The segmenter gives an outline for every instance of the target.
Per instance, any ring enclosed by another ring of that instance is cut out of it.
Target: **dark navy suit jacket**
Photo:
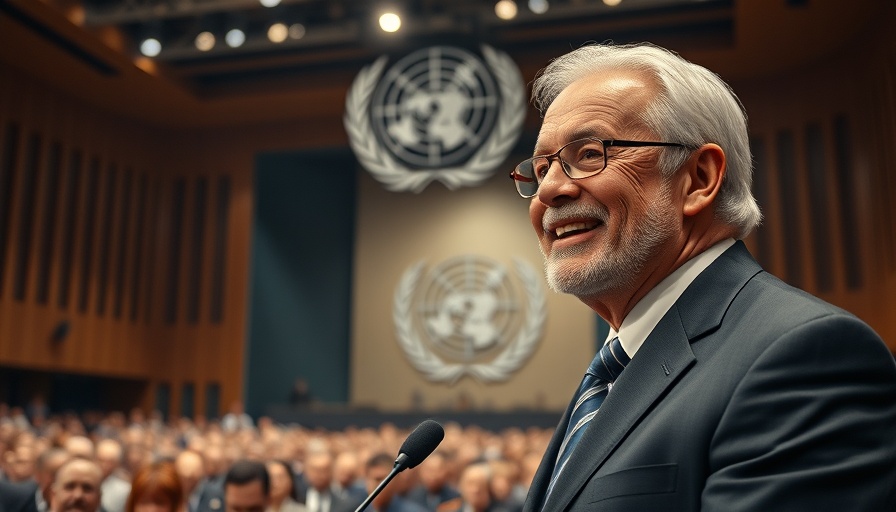
[[[739,241],[702,272],[661,320],[614,385],[600,411],[588,426],[546,502],[545,493],[570,412],[567,408],[532,483],[524,510],[652,511],[876,511],[896,510],[896,367],[891,353],[873,330],[852,315],[788,285],[762,270]]]

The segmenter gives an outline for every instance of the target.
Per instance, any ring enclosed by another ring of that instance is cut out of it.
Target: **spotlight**
[[[278,22],[271,25],[267,31],[267,35],[269,40],[274,43],[280,43],[284,42],[287,38],[289,34],[289,28],[283,23]]]
[[[379,23],[382,30],[386,32],[393,33],[400,29],[401,23],[401,19],[399,15],[391,12],[388,12],[381,15],[379,19]]]
[[[227,32],[225,36],[225,41],[227,45],[233,48],[237,48],[243,45],[245,41],[246,37],[244,32],[240,29],[234,28]]]
[[[300,39],[305,36],[306,29],[302,24],[298,23],[293,23],[289,28],[288,34],[290,38],[295,39]]]
[[[549,5],[548,0],[529,0],[528,4],[529,8],[533,13],[538,14],[544,14],[549,9]]]
[[[159,40],[152,37],[150,37],[143,40],[140,45],[140,50],[143,55],[147,57],[155,57],[159,55],[161,51],[162,46]]]
[[[216,41],[215,35],[208,31],[203,31],[197,35],[194,41],[195,47],[199,50],[204,52],[209,51],[215,47]]]
[[[495,12],[497,16],[501,19],[506,20],[510,20],[516,17],[518,12],[518,8],[516,4],[513,0],[499,0],[495,5]]]

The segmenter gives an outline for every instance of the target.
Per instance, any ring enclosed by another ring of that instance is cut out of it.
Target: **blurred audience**
[[[300,505],[313,512],[352,512],[392,469],[395,455],[410,431],[387,423],[377,428],[347,428],[341,431],[314,430],[294,425],[281,425],[262,417],[253,426],[225,429],[222,422],[178,418],[165,422],[157,412],[148,415],[139,410],[101,414],[46,414],[39,427],[30,425],[22,413],[0,404],[0,496],[1,512],[45,512],[66,509],[97,512],[163,512],[170,509],[170,499],[177,499],[176,512],[223,512],[228,506],[225,497],[225,475],[238,461],[262,463],[271,491],[263,512],[300,512]],[[440,510],[463,501],[459,481],[471,464],[488,466],[489,510],[516,512],[553,431],[549,429],[511,429],[494,433],[478,427],[446,423],[445,438],[437,450],[418,467],[398,473],[371,510]],[[174,472],[180,494],[175,498],[159,482],[144,499],[137,496],[137,478],[152,471],[156,482],[162,481],[161,464]],[[6,506],[16,496],[18,505]],[[475,470],[468,479],[475,483]],[[379,454],[379,462],[369,464]]]
[[[124,512],[126,502],[131,491],[130,475],[123,472],[122,468],[124,461],[124,452],[120,443],[114,439],[101,439],[95,445],[95,457],[103,472],[103,478],[101,486],[101,502],[104,512]]]
[[[298,503],[295,485],[295,476],[289,463],[279,460],[274,460],[267,462],[266,467],[270,481],[270,503],[266,512],[306,512],[308,509],[302,504]]]
[[[100,508],[100,500],[102,476],[102,471],[99,465],[93,460],[76,456],[70,458],[58,468],[51,489],[49,508],[50,512],[98,512]]]
[[[420,505],[404,498],[399,493],[399,489],[390,483],[382,489],[365,510],[365,512],[425,512],[427,509]],[[372,493],[391,472],[394,465],[395,456],[387,453],[379,453],[372,456],[366,464],[365,473],[368,493]]]
[[[408,499],[423,506],[430,511],[436,511],[441,504],[455,499],[460,496],[458,491],[450,482],[449,463],[445,452],[437,450],[421,463],[417,472],[419,483],[406,494]]]
[[[184,512],[183,504],[184,498],[182,487],[173,463],[165,459],[142,467],[133,478],[130,493],[126,501],[125,512]]]
[[[233,464],[225,475],[224,484],[225,508],[227,512],[265,512],[269,504],[270,482],[265,465],[261,462],[249,460],[239,460]]]

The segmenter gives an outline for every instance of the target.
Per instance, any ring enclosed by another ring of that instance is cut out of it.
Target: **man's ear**
[[[717,196],[726,172],[726,157],[723,150],[717,144],[709,143],[698,148],[685,166],[686,173],[683,177],[683,213],[687,216],[694,216],[711,206]]]

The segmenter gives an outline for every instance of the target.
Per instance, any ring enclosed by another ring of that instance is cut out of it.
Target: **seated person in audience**
[[[268,472],[270,480],[270,502],[266,512],[307,512],[307,508],[302,504],[298,503],[295,487],[295,477],[289,463],[278,460],[274,460],[266,462],[266,468]]]
[[[332,491],[333,472],[333,456],[327,451],[323,449],[318,449],[307,454],[304,463],[303,473],[298,488],[298,501],[303,504],[312,512],[328,512],[353,511],[364,500],[350,497],[344,497]]]
[[[394,481],[384,487],[363,512],[427,512],[426,508],[402,497],[396,493],[396,488],[391,485]],[[395,458],[385,453],[380,453],[371,457],[365,468],[365,474],[368,493],[372,493],[393,469]]]
[[[367,494],[364,480],[361,474],[361,468],[358,456],[353,451],[343,451],[336,456],[334,461],[332,486],[333,492],[354,500],[363,501]]]
[[[169,461],[161,461],[142,467],[132,479],[131,491],[125,505],[125,512],[184,512],[183,507],[184,500],[182,487],[173,463]]]
[[[51,447],[47,449],[38,456],[36,463],[36,469],[35,478],[37,482],[37,489],[35,490],[34,499],[36,506],[37,512],[46,512],[49,507],[49,503],[55,476],[59,467],[70,458],[68,452],[62,448]]]
[[[526,492],[518,484],[518,468],[515,463],[502,459],[489,461],[489,465],[491,469],[490,490],[493,502],[493,509],[499,509],[505,512],[517,512],[521,511],[526,497]]]
[[[264,512],[269,505],[270,481],[265,465],[259,461],[239,460],[233,464],[225,475],[224,484],[224,499],[226,512]]]
[[[18,483],[33,483],[35,479],[36,462],[37,454],[34,440],[34,436],[27,431],[22,431],[15,435],[9,443],[7,449],[3,455],[2,463],[3,471],[7,481]]]
[[[128,478],[123,474],[122,467],[124,460],[124,452],[120,443],[113,439],[102,439],[96,443],[95,456],[98,463],[103,471],[103,480],[101,485],[102,499],[101,504],[105,512],[123,512],[131,489],[131,484]]]
[[[437,512],[496,512],[503,509],[493,508],[493,501],[490,488],[492,471],[488,463],[477,461],[469,464],[462,470],[459,478],[458,487],[461,497],[443,504]]]
[[[421,463],[417,470],[419,483],[407,493],[407,498],[412,501],[421,505],[431,511],[437,510],[440,504],[454,499],[460,496],[458,490],[449,483],[449,461],[445,453],[437,450]]]
[[[61,465],[57,471],[51,489],[49,508],[50,512],[96,512],[100,511],[102,471],[99,465],[93,460],[80,457],[72,457]]]

